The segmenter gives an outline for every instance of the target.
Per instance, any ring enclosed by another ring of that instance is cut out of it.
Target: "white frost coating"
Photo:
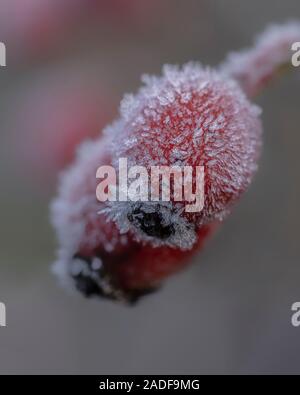
[[[220,66],[220,70],[229,76],[237,80],[241,85],[248,96],[254,96],[263,86],[265,81],[271,79],[281,67],[286,64],[290,64],[292,55],[291,49],[292,43],[300,41],[300,21],[292,21],[285,24],[279,25],[275,24],[271,25],[261,34],[257,38],[252,48],[245,49],[241,51],[230,53],[224,63]]]
[[[171,202],[159,202],[160,211],[162,218],[162,225],[165,226],[171,225],[175,232],[168,239],[164,240],[149,236],[137,227],[133,226],[128,217],[132,212],[137,203],[128,201],[129,202],[112,202],[101,212],[107,215],[108,219],[115,222],[120,230],[121,234],[126,234],[129,230],[133,234],[138,242],[148,242],[155,247],[166,246],[179,248],[182,250],[188,250],[192,248],[197,239],[194,226],[188,223],[188,221],[181,215],[182,211],[182,208],[175,209]],[[142,202],[143,211],[149,213],[155,213],[158,203],[158,202]]]
[[[81,145],[74,164],[61,175],[60,179],[58,196],[53,202],[51,206],[51,217],[52,223],[57,233],[59,243],[58,258],[54,265],[53,270],[65,285],[74,285],[70,276],[72,268],[72,261],[80,246],[91,249],[101,246],[105,252],[112,252],[117,244],[127,244],[127,238],[125,235],[120,238],[118,230],[112,225],[106,224],[106,218],[98,214],[99,210],[104,207],[104,204],[99,203],[96,198],[96,188],[97,184],[96,175],[96,171],[99,166],[109,164],[110,158],[108,146],[110,145],[106,138],[101,137],[96,141],[87,142]],[[86,229],[87,225],[92,225],[87,233]]]

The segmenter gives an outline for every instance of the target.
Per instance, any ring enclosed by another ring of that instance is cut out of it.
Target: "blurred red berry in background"
[[[39,0],[1,0],[0,25],[0,36],[10,49],[10,57],[20,59],[40,56],[52,50],[62,48],[68,43],[76,39],[76,32],[79,30],[92,28],[92,35],[95,31],[94,28],[99,29],[107,23],[112,24],[117,31],[122,20],[121,30],[123,34],[129,27],[141,25],[145,27],[155,16],[154,10],[158,7],[162,9],[161,3],[157,0]]]
[[[66,32],[75,21],[80,14],[80,8],[83,4],[82,0],[1,0],[0,29],[1,39],[6,42],[7,46],[11,49],[13,56],[18,52],[17,56],[21,57],[26,54],[29,56],[34,53],[38,53],[47,49],[56,42],[61,40]]]
[[[84,140],[100,135],[102,129],[111,118],[115,107],[112,94],[108,94],[101,84],[91,77],[87,77],[75,72],[71,73],[65,68],[59,71],[51,71],[43,74],[33,82],[31,81],[29,88],[24,90],[18,97],[14,115],[13,147],[19,167],[25,174],[36,182],[42,182],[41,186],[55,180],[59,171],[70,163],[79,144]]]

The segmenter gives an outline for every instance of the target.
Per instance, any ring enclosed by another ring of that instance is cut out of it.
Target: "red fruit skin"
[[[107,295],[102,295],[113,299],[117,299],[125,301],[130,301],[135,300],[135,295],[139,295],[157,288],[168,278],[186,268],[190,263],[191,259],[196,253],[201,251],[207,241],[217,228],[217,224],[209,224],[202,227],[198,232],[198,237],[197,242],[191,250],[185,251],[164,246],[162,247],[154,247],[149,244],[142,244],[132,240],[124,246],[119,246],[109,253],[100,244],[92,251],[82,246],[75,256],[80,257],[85,260],[92,260],[96,258],[100,259],[103,265],[101,274],[99,273],[109,286],[110,290]],[[101,230],[106,228],[105,223],[102,223]],[[72,260],[67,264],[72,265]]]
[[[207,241],[213,234],[218,226],[217,224],[210,224],[202,227],[198,232],[197,242],[191,250],[185,251],[168,247],[159,247],[155,248],[150,245],[141,246],[131,255],[126,259],[121,259],[112,269],[113,274],[123,289],[132,290],[153,288],[158,286],[165,280],[172,275],[186,268],[190,263],[191,259],[196,253],[201,251]]]

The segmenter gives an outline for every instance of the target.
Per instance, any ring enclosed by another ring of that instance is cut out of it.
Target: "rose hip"
[[[224,218],[248,187],[256,171],[261,145],[261,132],[260,109],[249,102],[242,91],[236,83],[213,70],[205,68],[198,64],[189,63],[181,68],[166,66],[161,77],[144,77],[144,85],[137,94],[126,96],[121,105],[121,119],[122,127],[115,131],[113,126],[109,133],[117,136],[113,145],[113,155],[116,161],[122,157],[128,158],[128,166],[139,165],[144,166],[150,171],[151,166],[190,166],[194,169],[198,166],[204,166],[205,180],[204,207],[201,212],[190,213],[185,210],[189,201],[177,202],[144,202],[138,205],[134,202],[128,202],[122,206],[114,206],[108,212],[108,217],[115,221],[122,232],[129,228],[134,232],[138,240],[147,240],[157,245],[167,245],[183,249],[190,249],[197,240],[197,230],[206,224]],[[150,232],[147,231],[147,223],[135,221],[137,217],[145,217],[145,211],[149,222],[155,223]],[[192,180],[194,189],[196,180]]]

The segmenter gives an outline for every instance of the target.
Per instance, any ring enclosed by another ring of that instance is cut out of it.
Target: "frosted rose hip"
[[[245,95],[251,96],[259,91],[286,61],[291,40],[298,37],[299,24],[295,23],[281,27],[271,27],[257,42],[256,47],[239,55],[231,56],[218,72],[195,64],[188,64],[181,68],[166,66],[161,77],[145,77],[143,86],[136,95],[128,95],[122,102],[120,120],[106,129],[106,137],[83,147],[79,156],[72,167],[62,177],[59,195],[53,206],[53,221],[59,236],[60,248],[55,268],[57,273],[87,296],[105,296],[113,299],[135,301],[139,296],[152,290],[171,274],[185,267],[190,257],[202,248],[203,244],[247,188],[256,170],[261,144],[260,109],[249,102]],[[142,165],[149,169],[154,165],[205,166],[205,202],[203,211],[193,214],[185,212],[187,201],[175,202],[173,195],[170,202],[124,202],[98,203],[95,196],[96,185],[95,174],[99,164],[117,164],[120,157],[126,157],[130,165]]]
[[[189,63],[181,68],[169,66],[164,67],[162,77],[143,77],[144,85],[136,95],[127,95],[121,104],[121,113],[122,129],[114,131],[111,127],[110,134],[115,132],[115,142],[113,146],[114,157],[116,166],[119,158],[124,157],[128,158],[128,166],[141,165],[150,170],[151,166],[167,165],[192,166],[204,166],[205,178],[205,200],[204,209],[197,213],[187,213],[185,209],[187,202],[146,202],[141,205],[134,202],[127,202],[119,206],[113,205],[108,213],[109,218],[114,220],[122,231],[129,229],[134,232],[138,239],[151,241],[154,245],[168,245],[186,250],[193,246],[197,238],[196,232],[199,227],[212,221],[223,219],[234,204],[248,187],[257,168],[257,162],[261,145],[261,132],[260,109],[249,102],[239,87],[235,82],[208,68],[203,68],[200,64]],[[144,217],[146,212],[153,225],[149,230],[148,224],[134,219]]]

